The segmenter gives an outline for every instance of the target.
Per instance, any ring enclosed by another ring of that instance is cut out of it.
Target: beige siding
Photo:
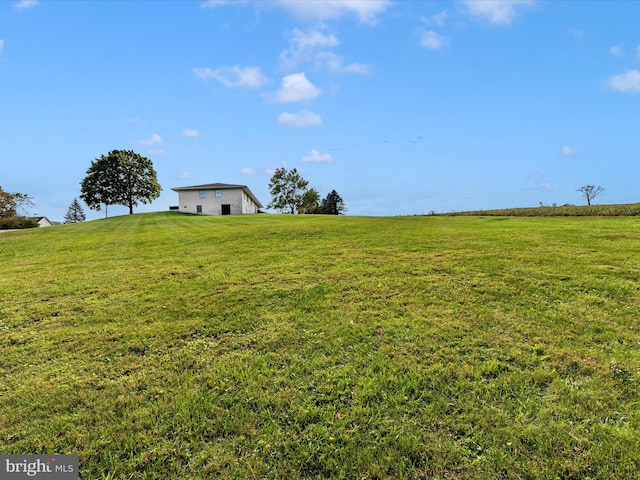
[[[259,208],[247,194],[243,191],[241,191],[242,197],[242,214],[253,214],[258,213]]]
[[[202,214],[207,215],[222,215],[222,211],[223,205],[230,205],[230,212],[232,215],[239,214],[258,213],[258,207],[242,189],[220,189],[221,196],[216,198],[215,190],[205,190],[205,198],[200,198],[200,190],[179,191],[179,211],[183,213],[198,213],[198,204],[202,207]]]

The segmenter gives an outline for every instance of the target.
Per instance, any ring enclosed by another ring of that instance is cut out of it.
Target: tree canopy
[[[0,186],[0,218],[13,218],[17,216],[19,209],[33,206],[33,202],[31,197],[25,194],[19,193],[11,193],[4,191]]]
[[[281,211],[288,211],[292,214],[304,211],[305,202],[309,202],[311,198],[308,194],[305,200],[305,195],[308,191],[308,182],[298,173],[296,167],[289,171],[284,168],[278,168],[270,180],[269,187],[272,198],[272,200],[268,207]]]
[[[81,197],[89,208],[100,211],[102,205],[122,205],[129,208],[129,213],[133,215],[133,207],[141,203],[148,204],[160,195],[161,187],[157,180],[157,174],[153,167],[152,161],[131,150],[114,150],[92,162],[86,176],[81,183]]]
[[[0,229],[17,229],[39,227],[36,219],[19,216],[19,210],[33,206],[32,198],[28,195],[20,193],[12,193],[5,191],[0,186]]]
[[[343,200],[337,192],[333,189],[321,202],[319,192],[314,188],[308,189],[308,182],[298,172],[296,167],[289,171],[284,168],[278,168],[274,173],[270,181],[269,186],[270,192],[272,196],[272,200],[268,207],[278,210],[282,212],[305,214],[330,214],[339,215],[346,211],[346,208]]]
[[[311,188],[305,192],[302,196],[301,203],[298,208],[298,213],[302,213],[307,214],[315,213],[319,209],[320,197],[319,193],[315,188]]]
[[[322,213],[326,214],[339,215],[347,210],[343,200],[336,190],[332,190],[322,201],[321,207]]]

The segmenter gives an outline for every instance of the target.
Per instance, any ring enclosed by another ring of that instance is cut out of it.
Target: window
[[[222,196],[222,191],[218,189],[216,190],[215,191],[215,197],[217,198],[221,198]]]
[[[197,208],[197,213],[200,214],[202,213],[202,205],[197,205],[196,210]]]
[[[199,193],[199,197],[202,198],[206,198],[206,191],[204,190],[200,190]]]

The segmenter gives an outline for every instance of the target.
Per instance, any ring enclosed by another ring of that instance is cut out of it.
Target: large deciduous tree
[[[133,215],[133,207],[137,206],[139,202],[146,204],[160,196],[161,188],[157,180],[157,174],[150,160],[133,151],[127,150],[114,150],[93,161],[85,177],[81,183],[81,197],[90,208],[100,211],[102,205],[122,205],[129,208],[129,213]]]
[[[322,209],[322,213],[327,214],[339,215],[347,210],[343,200],[336,190],[332,190],[322,201],[321,207]]]
[[[270,180],[269,187],[272,198],[272,200],[268,207],[284,212],[288,210],[292,215],[297,211],[304,211],[305,195],[308,191],[308,181],[304,180],[295,167],[289,171],[284,168],[278,168]],[[311,198],[307,196],[307,201]]]
[[[586,200],[588,205],[591,205],[591,201],[601,193],[604,191],[604,188],[600,186],[590,185],[581,186],[577,191],[582,193]]]

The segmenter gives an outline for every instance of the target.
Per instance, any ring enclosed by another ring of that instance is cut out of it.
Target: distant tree
[[[588,205],[591,205],[591,201],[601,193],[605,190],[602,186],[586,185],[576,190],[582,193],[586,200]]]
[[[64,219],[64,224],[83,222],[86,220],[86,217],[82,207],[75,197],[67,212]]]
[[[33,201],[31,197],[25,194],[17,193],[11,193],[4,191],[0,186],[0,218],[12,218],[17,216],[20,209],[34,206],[33,205]]]
[[[327,214],[339,215],[347,210],[343,200],[337,192],[336,190],[332,190],[322,201],[321,207],[322,209],[322,213]]]
[[[288,210],[292,215],[297,211],[301,211],[305,201],[304,197],[307,192],[308,181],[304,180],[295,167],[289,171],[284,168],[278,168],[270,180],[269,187],[272,198],[272,200],[268,207],[284,212]]]
[[[25,209],[33,206],[32,198],[26,194],[5,192],[0,186],[0,229],[17,229],[39,227],[37,220],[19,215],[21,209]]]
[[[315,188],[311,188],[304,193],[302,197],[302,202],[298,209],[298,213],[302,213],[307,214],[316,213],[320,208],[320,196],[318,192]]]
[[[17,229],[36,228],[40,226],[36,218],[19,216],[17,216],[4,218],[0,217],[0,230]]]
[[[148,204],[160,195],[161,187],[157,180],[157,174],[153,167],[152,161],[130,150],[112,150],[107,156],[103,155],[92,163],[81,183],[81,197],[90,208],[100,211],[102,205],[122,205],[129,208],[129,214],[133,214],[133,207],[141,203]]]

